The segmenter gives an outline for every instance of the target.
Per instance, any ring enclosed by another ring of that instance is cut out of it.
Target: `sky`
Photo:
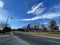
[[[50,20],[52,20],[52,19],[57,21],[57,25],[59,25],[60,26],[59,22],[60,20],[59,16],[60,18],[60,0],[0,0],[0,22],[3,22],[1,21],[6,22],[9,15],[8,24],[13,28],[20,28],[30,23],[35,23],[33,22],[38,23],[36,22],[47,25]]]

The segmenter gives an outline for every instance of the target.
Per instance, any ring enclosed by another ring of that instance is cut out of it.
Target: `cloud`
[[[22,19],[18,19],[14,21],[32,21],[40,19],[51,19],[56,18],[60,16],[60,6],[58,5],[56,5],[49,8],[51,9],[47,10],[49,11],[43,14],[40,14],[46,9],[44,8],[39,7],[43,5],[43,3],[40,3],[36,6],[32,7],[32,10],[30,10],[26,13],[29,14],[31,14],[32,13],[36,15],[36,16],[32,18],[29,18],[25,19],[27,18]]]
[[[43,24],[47,25],[49,23],[45,22]]]
[[[8,11],[4,9],[0,9],[0,21],[6,21],[8,15],[10,15]]]
[[[3,8],[4,6],[4,2],[0,0],[0,8]]]
[[[34,18],[22,19],[18,19],[14,21],[32,21],[40,19],[52,19],[60,16],[60,13],[46,13],[46,14],[39,16],[41,15],[37,16],[33,17]]]
[[[44,8],[39,8],[32,14],[39,15],[46,9]]]
[[[41,5],[39,5],[40,3],[37,6],[38,6],[38,8],[35,10],[34,12],[36,14],[36,12],[37,12],[37,15],[34,17],[33,18],[28,18],[28,19],[21,19],[22,21],[33,21],[33,20],[38,20],[38,19],[52,19],[60,16],[60,5],[56,5],[50,8],[50,10],[48,10],[48,12],[44,14],[42,14],[41,16],[39,12],[43,12],[45,8],[41,8],[39,6],[41,6],[42,5],[42,2]],[[38,10],[39,7],[41,10]],[[32,10],[33,10],[34,8]],[[37,11],[36,10],[37,10]],[[42,11],[41,11],[42,10]],[[35,12],[36,11],[36,12]]]
[[[33,17],[34,18],[25,19],[21,19],[21,21],[31,21],[41,19],[52,19],[60,16],[60,13],[48,13],[41,15]]]
[[[26,13],[29,14],[33,14],[38,15],[42,13],[44,9],[44,7],[42,10],[43,3],[42,2],[37,5],[33,5],[30,11],[29,9]]]
[[[56,9],[60,9],[60,4],[59,5],[55,5],[55,6],[51,8],[54,9],[52,8]]]

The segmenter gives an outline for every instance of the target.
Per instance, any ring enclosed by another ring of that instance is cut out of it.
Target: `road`
[[[60,39],[56,39],[44,37],[38,36],[33,36],[29,35],[16,32],[13,32],[13,35],[0,37],[0,45],[60,45]]]
[[[0,45],[29,45],[27,42],[13,35],[2,35],[4,36],[0,36]]]
[[[60,39],[56,39],[44,37],[33,36],[20,33],[14,32],[14,35],[20,38],[21,39],[25,40],[27,42],[31,45],[60,45]]]

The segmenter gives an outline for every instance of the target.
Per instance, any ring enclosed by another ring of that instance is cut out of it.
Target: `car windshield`
[[[0,0],[0,45],[60,45],[60,0]]]

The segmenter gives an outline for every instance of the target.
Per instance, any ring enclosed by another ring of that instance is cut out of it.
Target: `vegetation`
[[[4,27],[3,31],[2,29],[4,36],[5,34],[6,33],[11,31],[11,28],[9,27]]]
[[[47,31],[47,29],[43,23],[41,26],[42,27],[42,31]]]
[[[49,26],[51,31],[58,30],[59,28],[57,25],[55,20],[52,20],[49,22]]]
[[[7,25],[4,23],[0,23],[0,33],[3,33],[4,36],[6,32],[7,33],[11,31],[11,29],[7,23]]]
[[[44,32],[51,31],[51,32],[55,31],[59,31],[59,26],[57,26],[57,24],[55,20],[51,20],[48,24],[49,24],[47,28],[46,25],[38,23],[31,23],[26,26],[25,26],[22,28],[14,29],[12,30],[9,24],[4,23],[0,23],[0,33],[3,33],[5,36],[5,33],[13,31],[13,30],[18,31],[31,32]]]
[[[49,24],[47,28],[44,24],[36,23],[32,23],[31,25],[31,23],[26,26],[23,28],[22,29],[27,32],[32,31],[52,31],[52,32],[56,30],[60,31],[59,30],[59,26],[57,26],[57,24],[55,20],[51,20],[48,24]]]

